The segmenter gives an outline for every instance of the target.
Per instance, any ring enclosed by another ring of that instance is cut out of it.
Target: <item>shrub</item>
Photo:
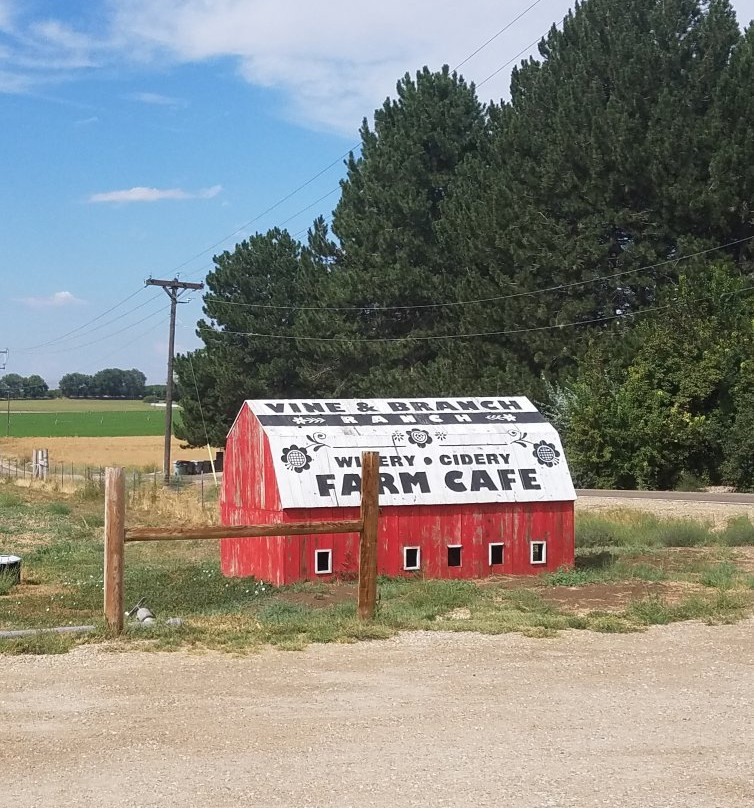
[[[660,544],[667,547],[685,547],[709,545],[714,543],[709,527],[699,522],[691,520],[674,520],[661,521],[657,527],[657,538]]]
[[[680,474],[676,482],[675,489],[676,491],[685,492],[701,492],[704,488],[704,481],[694,473],[684,470]]]

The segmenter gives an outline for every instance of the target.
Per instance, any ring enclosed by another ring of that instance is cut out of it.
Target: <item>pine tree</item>
[[[320,278],[319,299],[327,305],[344,309],[307,317],[309,333],[355,340],[321,345],[315,349],[321,364],[338,368],[335,392],[363,395],[389,390],[391,394],[447,391],[452,379],[427,370],[438,364],[444,350],[441,340],[385,341],[396,338],[433,336],[452,332],[455,318],[451,310],[433,304],[456,299],[458,267],[446,258],[436,236],[443,203],[460,162],[479,149],[485,127],[483,111],[472,87],[446,68],[436,74],[425,68],[412,79],[408,74],[397,84],[397,99],[387,100],[375,114],[373,130],[365,120],[361,132],[361,156],[349,158],[341,197],[333,216],[333,231],[339,243],[339,257]],[[358,340],[379,340],[367,344]]]

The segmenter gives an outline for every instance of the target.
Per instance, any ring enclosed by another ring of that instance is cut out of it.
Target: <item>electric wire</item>
[[[17,349],[20,352],[24,353],[39,349],[58,342],[73,334],[87,327],[121,306],[143,291],[145,287],[141,287],[131,294],[100,314],[79,326],[65,333],[57,338],[23,350]]]
[[[531,290],[462,301],[451,301],[438,303],[392,306],[386,306],[366,304],[359,306],[295,306],[287,305],[225,301],[215,298],[205,298],[205,304],[214,304],[250,308],[281,310],[324,311],[391,311],[438,308],[492,303],[522,297],[532,297],[544,293],[569,289],[649,271],[670,264],[675,264],[714,252],[720,251],[753,240],[754,235],[685,255],[677,256],[660,262],[593,278]]]
[[[543,0],[536,0],[512,20],[453,68],[453,73],[468,62],[485,48],[513,26],[517,22],[521,19],[539,4]]]
[[[362,144],[359,142],[350,147],[346,152],[323,168],[312,177],[300,185],[263,211],[252,218],[218,241],[177,265],[169,273],[174,274],[201,256],[205,255],[248,228],[258,220],[276,209],[344,160],[348,158],[351,154],[360,149]],[[491,37],[460,62],[452,69],[455,71],[468,62],[537,6],[543,0],[536,0]],[[506,66],[502,67],[494,75]],[[310,207],[317,203],[313,203]],[[513,60],[517,59],[518,55]]]
[[[633,312],[627,312],[585,320],[539,326],[482,332],[458,334],[409,336],[403,337],[318,337],[250,332],[220,331],[213,329],[202,329],[202,335],[224,336],[228,335],[277,339],[323,342],[371,343],[384,343],[462,339],[495,336],[515,335],[589,325],[644,315],[673,308],[674,304],[667,304],[662,306],[652,307]],[[728,294],[739,294],[754,289],[754,286],[747,286]],[[701,296],[688,302],[698,302],[712,296]]]
[[[481,87],[496,76],[522,56],[530,51],[549,33],[553,26],[550,26],[544,33],[497,69],[483,80],[475,85],[477,89]],[[555,24],[553,28],[558,29],[562,26],[563,21]]]

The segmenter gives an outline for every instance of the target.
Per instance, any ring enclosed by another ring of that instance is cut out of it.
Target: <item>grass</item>
[[[147,410],[124,410],[80,412],[73,411],[63,412],[40,412],[11,414],[10,422],[10,437],[114,437],[155,436],[163,433],[165,420],[164,412],[151,408]]]
[[[575,536],[577,548],[591,548],[614,547],[628,548],[655,547],[683,547],[706,546],[720,543],[720,538],[715,534],[710,525],[695,520],[671,518],[660,518],[651,514],[630,510],[620,510],[610,514],[610,518],[589,513],[579,514],[576,521]]]
[[[278,589],[251,579],[226,579],[220,572],[215,542],[132,545],[127,548],[125,603],[127,609],[143,598],[159,620],[154,627],[130,626],[121,639],[109,640],[102,622],[102,498],[99,490],[85,496],[18,488],[4,483],[0,487],[0,552],[22,555],[22,585],[0,592],[0,629],[33,628],[95,623],[99,629],[92,635],[44,635],[0,641],[0,653],[61,653],[77,644],[108,641],[108,647],[154,649],[213,648],[244,654],[267,645],[294,651],[314,642],[349,642],[386,638],[402,630],[471,631],[492,634],[519,632],[531,637],[548,638],[568,629],[614,632],[640,631],[651,625],[691,619],[726,623],[750,613],[754,604],[754,578],[736,565],[736,551],[721,543],[692,552],[669,551],[664,543],[691,535],[693,545],[708,528],[675,521],[671,529],[661,520],[622,516],[620,521],[580,519],[583,538],[584,525],[593,545],[579,550],[576,567],[525,580],[512,588],[509,581],[493,579],[483,582],[406,579],[380,579],[377,618],[368,624],[357,621],[354,584],[314,582]],[[210,521],[190,499],[198,496],[195,489],[166,491],[156,486],[136,497],[129,510],[130,523],[167,524],[192,514],[193,521]],[[623,605],[618,601],[597,608],[567,608],[556,596],[563,592],[578,600],[580,589],[602,583],[601,591],[616,583],[636,585],[637,598]],[[185,623],[177,629],[164,626],[167,617],[182,617]],[[596,543],[607,535],[616,543],[607,547]],[[638,523],[638,536],[631,528]]]
[[[728,546],[754,546],[754,526],[747,516],[740,516],[729,520],[726,526],[721,532],[719,538],[721,543]]]

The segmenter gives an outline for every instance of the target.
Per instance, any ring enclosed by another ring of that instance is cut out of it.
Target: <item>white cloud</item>
[[[7,45],[12,52],[2,63],[7,75],[0,77],[0,92],[20,92],[58,77],[70,78],[99,65],[116,68],[137,63],[143,68],[225,59],[236,65],[240,77],[252,84],[278,91],[288,117],[310,127],[355,134],[359,123],[389,96],[395,96],[395,82],[407,72],[412,74],[426,64],[432,69],[459,64],[497,32],[532,5],[533,0],[411,0],[384,0],[370,4],[341,0],[314,3],[301,0],[109,0],[105,3],[75,4],[76,15],[62,20],[31,18],[35,4],[0,0],[0,27],[10,31]],[[504,63],[519,61],[530,46],[573,6],[574,0],[542,0],[460,69],[468,80],[483,84],[478,95],[484,100],[507,95],[510,66],[486,82]],[[134,99],[145,103],[169,105],[179,100],[155,92],[135,94]],[[754,17],[754,0],[732,0],[740,21],[747,22]]]
[[[76,297],[68,291],[60,291],[46,297],[29,297],[21,299],[20,302],[31,308],[60,307],[83,304],[84,301]]]
[[[130,100],[152,105],[176,108],[185,107],[187,103],[181,99],[176,98],[157,93],[149,92],[139,92],[125,96]]]
[[[222,185],[216,185],[209,188],[191,192],[179,188],[169,189],[161,189],[149,187],[135,187],[125,190],[119,190],[92,194],[87,201],[91,203],[115,203],[152,202],[168,200],[210,199],[218,195],[222,190]]]

